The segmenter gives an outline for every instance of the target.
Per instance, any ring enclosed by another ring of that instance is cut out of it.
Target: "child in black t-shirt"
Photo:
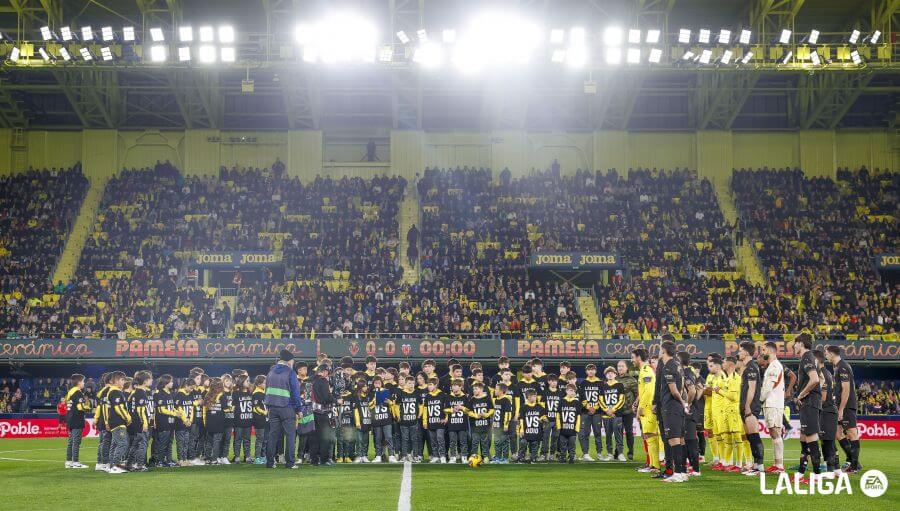
[[[353,463],[369,463],[368,454],[370,433],[372,428],[372,416],[369,404],[370,399],[368,389],[368,383],[363,379],[357,382],[356,390],[356,394],[352,402],[354,418],[354,423],[357,433],[356,458]]]
[[[180,419],[176,420],[175,429],[176,450],[178,457],[178,464],[183,467],[192,466],[193,448],[190,432],[194,419],[194,400],[193,396],[194,384],[191,379],[185,378],[181,383],[178,390],[174,396],[174,405],[177,412],[181,415]]]
[[[558,460],[561,464],[567,461],[574,464],[577,437],[580,431],[581,424],[582,404],[578,397],[578,389],[577,385],[573,383],[568,383],[565,389],[566,394],[559,404],[559,408],[556,418],[556,428],[559,433]]]
[[[386,387],[381,376],[375,376],[372,380],[372,393],[369,403],[372,415],[372,427],[375,446],[375,454],[374,463],[382,463],[386,451],[389,462],[395,462],[393,439],[393,417],[391,411],[394,391]]]
[[[472,383],[472,396],[469,401],[469,407],[467,413],[470,418],[472,441],[471,439],[472,449],[470,455],[474,456],[479,453],[483,461],[487,462],[490,457],[490,437],[491,419],[494,413],[492,399],[485,393],[485,385],[480,381]]]
[[[268,430],[268,414],[265,402],[266,382],[266,375],[256,375],[254,382],[255,387],[252,393],[253,426],[256,438],[255,443],[255,459],[254,464],[261,465],[266,464],[266,454]]]
[[[512,410],[513,406],[511,397],[508,394],[508,385],[499,381],[495,386],[493,400],[493,413],[491,421],[493,440],[495,452],[495,456],[490,462],[503,464],[508,462],[510,445],[509,440],[509,431],[514,429],[512,418]]]
[[[221,378],[210,378],[208,389],[203,401],[204,407],[204,423],[205,429],[209,437],[211,448],[211,460],[207,463],[213,465],[224,464],[228,464],[228,460],[224,455],[222,448],[223,444],[223,436],[225,429],[225,414],[229,403],[225,396],[224,387]]]
[[[232,462],[236,463],[242,460],[246,463],[253,462],[251,455],[251,431],[253,415],[253,399],[251,391],[251,386],[249,378],[246,374],[239,374],[235,380],[235,389],[232,394],[232,402],[234,409],[234,424],[233,457]],[[243,447],[243,459],[241,456],[241,450]]]
[[[447,463],[444,434],[448,420],[448,405],[447,396],[438,389],[439,381],[437,377],[430,377],[427,383],[428,390],[423,399],[424,412],[423,419],[423,425],[428,433],[430,442],[429,463]]]
[[[519,414],[518,436],[523,440],[519,444],[518,461],[522,463],[531,463],[536,460],[539,452],[540,443],[543,437],[543,430],[547,420],[546,409],[543,404],[537,400],[537,391],[534,389],[527,389],[524,394],[525,398],[525,403],[520,407]]]
[[[68,431],[68,438],[65,468],[73,468],[80,469],[89,467],[79,462],[79,453],[85,421],[85,413],[90,412],[90,405],[83,392],[85,376],[75,373],[69,379],[70,388],[65,398],[67,409],[65,420]]]
[[[447,427],[449,444],[448,449],[450,463],[456,463],[458,456],[461,462],[466,463],[468,459],[469,449],[469,422],[467,413],[470,406],[468,397],[463,391],[464,381],[460,379],[452,379],[450,385],[451,391],[447,398],[449,413]]]

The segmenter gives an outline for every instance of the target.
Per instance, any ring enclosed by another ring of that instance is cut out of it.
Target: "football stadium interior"
[[[900,48],[895,52],[899,0],[0,0],[0,472],[2,509],[111,508],[122,504],[70,498],[106,494],[142,505],[209,508],[228,500],[276,507],[288,493],[312,506],[370,509],[503,509],[572,507],[583,490],[611,510],[653,506],[757,508],[774,503],[779,471],[813,478],[793,480],[781,502],[836,508],[900,509],[900,298]],[[296,406],[298,435],[297,471],[266,471],[262,465],[292,466],[281,436],[274,456],[271,411]],[[728,392],[733,370],[737,426],[689,422]],[[566,463],[562,405],[569,382],[580,406],[569,443],[577,463]],[[674,433],[665,403],[671,390],[685,426],[698,434]],[[407,371],[417,398],[410,427],[401,408]],[[762,403],[744,408],[748,380],[761,379]],[[308,366],[284,379],[300,386],[276,390],[280,365]],[[245,389],[247,422],[243,428],[233,409]],[[777,422],[763,411],[781,385]],[[820,468],[831,477],[816,495],[795,495],[816,486]],[[492,416],[481,417],[475,404],[482,385]],[[814,432],[806,413],[822,389]],[[477,456],[481,422],[487,424],[487,449]],[[544,414],[529,423],[531,392]],[[226,408],[224,433],[207,427]],[[503,392],[509,392],[510,430],[504,424]],[[214,391],[226,379],[227,407]],[[179,388],[195,400],[178,407]],[[346,426],[357,454],[347,455]],[[678,366],[674,388],[667,368]]]

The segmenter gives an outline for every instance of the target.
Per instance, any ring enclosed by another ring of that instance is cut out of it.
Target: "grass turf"
[[[241,508],[391,510],[397,508],[402,472],[402,465],[339,465],[331,468],[302,466],[299,470],[270,470],[250,465],[164,469],[142,474],[110,475],[89,470],[64,470],[65,439],[36,440],[0,440],[0,479],[3,483],[0,506],[3,510],[33,509],[100,510]],[[859,491],[859,475],[851,476],[854,495],[770,496],[760,494],[758,478],[709,471],[685,484],[670,486],[633,471],[638,463],[594,463],[485,466],[473,470],[466,466],[413,465],[412,472],[412,510],[510,509],[601,509],[605,511],[650,509],[681,510],[729,510],[782,508],[786,505],[819,511],[834,510],[897,511],[900,505],[900,442],[864,441],[861,456],[865,468],[877,468],[886,473],[890,485],[886,494],[878,498],[868,498]],[[82,446],[82,462],[91,462],[96,455],[96,439],[87,439]],[[795,459],[800,447],[796,441],[787,441],[786,458]],[[776,480],[770,477],[767,487],[773,488]],[[639,446],[636,459],[644,459]]]

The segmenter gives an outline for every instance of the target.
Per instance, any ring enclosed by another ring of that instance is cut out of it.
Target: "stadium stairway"
[[[578,310],[584,321],[584,332],[588,335],[598,335],[602,334],[601,322],[597,311],[597,307],[593,296],[587,292],[580,292],[576,302]]]
[[[419,278],[419,265],[417,260],[415,266],[410,265],[406,254],[408,248],[407,233],[413,225],[418,225],[419,217],[419,206],[414,187],[408,190],[400,207],[398,220],[399,228],[400,247],[399,255],[403,272],[402,282],[405,284],[414,284],[418,282]]]
[[[63,252],[53,274],[53,283],[60,282],[69,283],[74,276],[78,266],[82,251],[86,243],[87,238],[91,235],[99,210],[105,187],[105,182],[100,182],[91,179],[88,191],[65,245]]]
[[[747,236],[744,236],[741,245],[734,241],[734,250],[737,261],[738,270],[743,273],[748,282],[755,285],[765,285],[764,273]],[[731,225],[735,225],[738,217],[736,208],[729,184],[728,180],[724,179],[715,180],[714,186],[720,208],[726,221]]]

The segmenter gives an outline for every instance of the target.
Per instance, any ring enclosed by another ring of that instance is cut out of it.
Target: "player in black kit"
[[[756,344],[751,341],[745,341],[740,344],[739,356],[744,366],[744,370],[741,374],[740,403],[740,413],[744,428],[746,439],[749,443],[754,466],[749,470],[745,471],[744,475],[753,476],[764,470],[764,447],[759,434],[759,424],[758,417],[762,411],[760,399],[761,393],[762,379],[759,366],[756,361]]]
[[[794,342],[794,350],[796,355],[800,357],[800,361],[798,370],[797,393],[794,400],[799,410],[800,422],[801,461],[797,471],[805,475],[807,458],[812,464],[813,472],[817,475],[821,473],[820,462],[821,456],[819,448],[820,414],[822,403],[821,391],[816,360],[811,350],[813,341],[812,336],[806,332],[797,336]],[[804,477],[801,482],[808,484]]]
[[[833,398],[834,382],[832,375],[826,364],[826,358],[823,350],[815,349],[813,353],[817,360],[820,378],[822,382],[822,409],[820,415],[820,435],[822,454],[826,464],[828,473],[832,473],[838,469],[838,460],[835,442],[838,426],[837,409]]]
[[[861,469],[859,462],[860,443],[856,417],[858,406],[853,370],[844,358],[842,348],[838,346],[831,345],[826,348],[826,358],[832,365],[834,369],[834,399],[837,409],[839,428],[837,432],[837,437],[842,448],[846,452],[847,461],[841,470],[847,473],[855,473]]]

